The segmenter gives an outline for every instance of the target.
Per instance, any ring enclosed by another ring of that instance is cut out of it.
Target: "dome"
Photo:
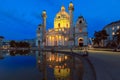
[[[56,16],[56,18],[69,18],[69,14],[65,11],[65,7],[63,5],[61,8],[61,11],[58,12]]]

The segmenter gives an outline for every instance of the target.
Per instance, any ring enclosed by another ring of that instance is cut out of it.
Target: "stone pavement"
[[[89,56],[88,57],[92,64],[93,64],[96,74],[97,80],[120,80],[120,52],[106,51],[99,50],[101,51],[93,50],[89,50]],[[81,51],[79,50],[73,50],[73,52],[80,53],[81,55]],[[64,51],[68,51],[70,50],[66,50]]]
[[[92,63],[94,67],[96,72],[97,80],[120,80],[120,52],[116,52],[104,51],[91,51],[93,50],[89,51],[89,58]]]

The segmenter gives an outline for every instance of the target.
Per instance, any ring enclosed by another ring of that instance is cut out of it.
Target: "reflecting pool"
[[[72,55],[57,53],[48,52],[34,51],[22,51],[18,50],[20,51],[0,51],[0,80],[82,80],[83,72],[83,66],[81,61],[80,58],[76,57]]]

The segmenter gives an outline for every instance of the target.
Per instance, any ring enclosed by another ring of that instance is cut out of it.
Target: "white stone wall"
[[[79,46],[79,38],[82,38],[83,40],[83,46],[89,45],[88,44],[88,37],[87,26],[85,21],[83,17],[79,17],[76,23],[75,32],[75,45],[78,46]]]

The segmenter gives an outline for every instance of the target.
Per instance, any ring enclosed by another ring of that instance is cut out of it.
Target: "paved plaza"
[[[89,53],[89,58],[95,68],[97,79],[98,80],[120,80],[120,52],[105,51],[96,51],[90,50]]]

